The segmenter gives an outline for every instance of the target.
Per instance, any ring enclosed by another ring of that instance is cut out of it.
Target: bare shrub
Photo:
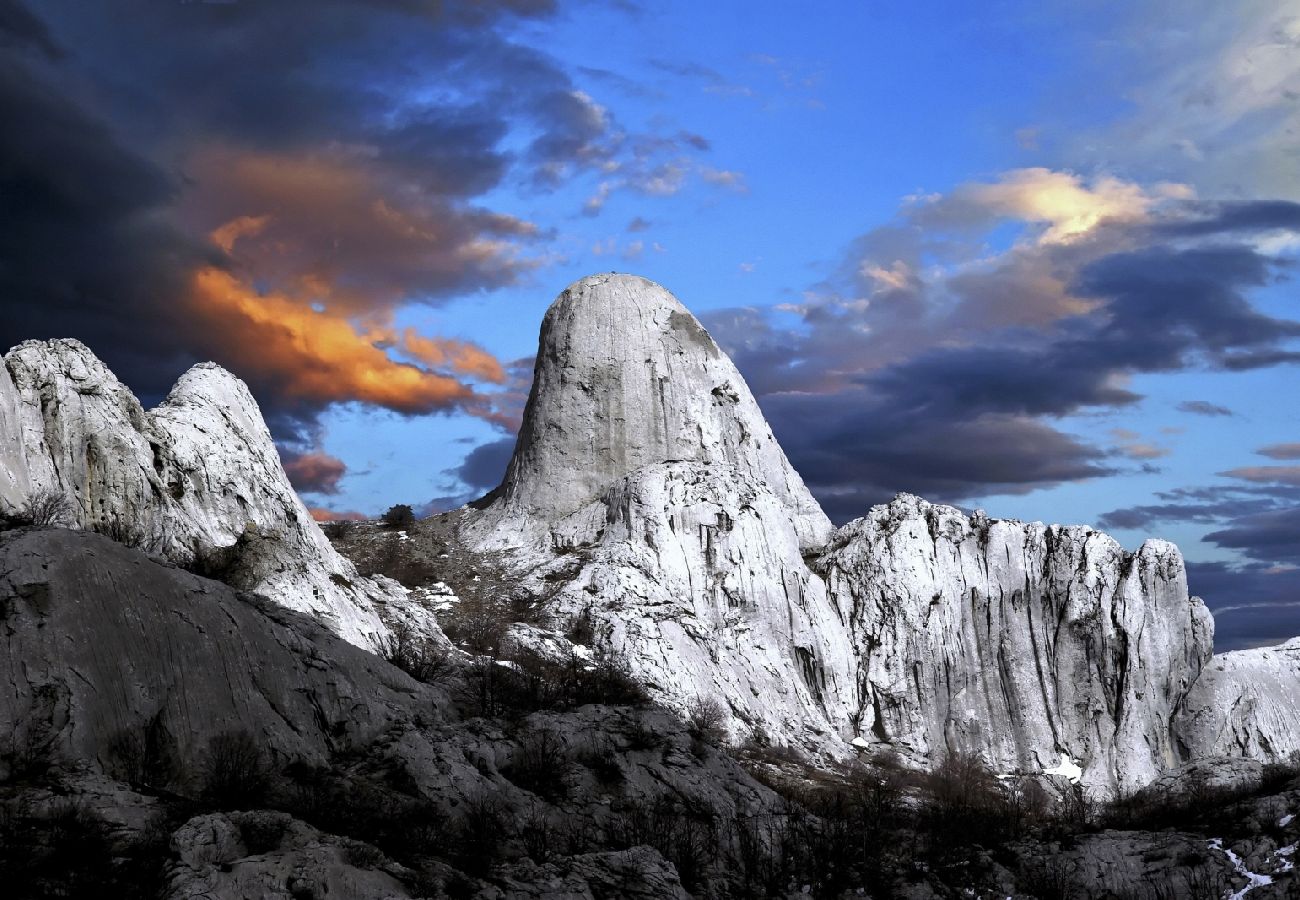
[[[551,802],[562,800],[568,795],[567,777],[571,756],[568,746],[560,735],[550,729],[542,728],[528,731],[521,739],[508,764],[502,768],[502,774],[517,786]]]
[[[721,745],[729,739],[728,721],[729,712],[726,706],[715,697],[697,696],[688,704],[686,722],[689,731],[694,738],[713,745]]]
[[[508,605],[493,598],[483,597],[463,597],[440,623],[448,637],[459,646],[475,654],[498,654],[510,621]]]
[[[270,787],[270,770],[261,747],[249,731],[241,729],[218,734],[210,740],[202,767],[203,783],[201,794],[203,800],[219,809],[245,809],[256,808],[264,803]]]
[[[1004,795],[996,777],[979,754],[951,750],[923,779],[922,823],[937,855],[959,854],[974,845],[990,846],[1008,836],[1010,819],[1007,814]]]
[[[52,488],[34,490],[27,496],[19,510],[16,518],[20,523],[39,527],[56,527],[70,524],[74,517],[74,509],[70,500],[61,492]]]
[[[141,727],[120,729],[108,739],[105,749],[109,774],[138,788],[157,790],[168,788],[175,779],[178,772],[178,757],[174,739],[166,729],[161,714],[153,717]]]
[[[167,540],[162,522],[156,518],[151,520],[148,525],[130,522],[118,516],[101,520],[93,524],[92,530],[120,544],[152,554],[161,552],[165,548]]]
[[[326,537],[333,541],[341,540],[350,536],[355,530],[356,523],[353,520],[345,519],[325,521],[321,526],[322,531]]]
[[[417,633],[408,625],[400,624],[392,628],[390,635],[382,642],[381,657],[417,680],[427,683],[433,683],[452,669],[451,650]]]

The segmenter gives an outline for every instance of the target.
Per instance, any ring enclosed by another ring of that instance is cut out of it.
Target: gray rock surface
[[[543,321],[533,383],[520,436],[496,505],[515,519],[525,515],[549,525],[600,499],[618,480],[646,466],[675,461],[729,465],[747,482],[763,485],[785,506],[802,547],[821,544],[831,531],[830,523],[786,458],[738,371],[695,317],[668,290],[639,276],[610,274],[585,277],[566,288],[548,310]]]
[[[1184,757],[1239,756],[1271,762],[1288,760],[1300,753],[1300,637],[1279,646],[1230,652],[1214,655],[1183,701],[1175,725],[1175,735]]]
[[[1133,555],[1108,536],[1091,529],[994,520],[902,495],[839,530],[813,568],[825,576],[833,602],[848,615],[861,676],[860,733],[872,743],[933,757],[953,748],[981,753],[997,772],[1033,772],[1078,765],[1085,785],[1101,796],[1132,790],[1180,761],[1169,741],[1173,713],[1211,655],[1213,623],[1202,602],[1188,595],[1182,559],[1174,545],[1150,539]]]
[[[1182,559],[1173,545],[1151,540],[1134,554],[1092,529],[997,521],[903,496],[834,533],[781,452],[739,374],[686,309],[659,286],[635,276],[601,275],[580,280],[560,295],[544,318],[533,390],[507,478],[480,509],[461,512],[460,535],[473,550],[499,552],[502,568],[539,601],[555,632],[575,622],[593,623],[597,644],[621,656],[664,703],[685,711],[698,696],[720,699],[730,708],[732,737],[743,738],[756,728],[776,742],[843,759],[860,750],[889,749],[923,764],[955,749],[979,752],[999,771],[1072,775],[1103,796],[1134,788],[1182,761],[1170,739],[1174,713],[1211,654],[1213,622],[1200,601],[1188,596]]]
[[[270,898],[339,897],[355,900],[396,900],[413,896],[396,876],[383,868],[401,871],[393,862],[365,864],[370,856],[383,856],[360,842],[328,835],[283,813],[257,811],[201,815],[187,822],[172,835],[171,846],[178,858],[171,870],[166,900],[199,900],[203,898]],[[246,833],[260,836],[264,844],[249,848]]]
[[[162,404],[148,411],[85,346],[73,340],[22,343],[5,355],[0,373],[0,515],[15,513],[34,492],[52,492],[68,499],[75,527],[113,532],[176,563],[210,571],[242,589],[260,592],[288,607],[310,613],[355,644],[374,646],[388,634],[388,622],[403,621],[434,635],[438,627],[424,609],[408,602],[402,588],[391,580],[362,578],[330,545],[290,485],[256,403],[242,381],[214,364],[199,364],[185,373]]]
[[[366,745],[411,716],[412,706],[422,706],[430,719],[445,702],[433,690],[338,637],[308,617],[234,591],[226,585],[151,561],[140,553],[96,534],[59,529],[0,532],[0,625],[5,636],[0,663],[0,730],[11,750],[33,748],[64,758],[94,760],[111,767],[113,749],[121,735],[143,735],[152,727],[159,729],[176,759],[197,761],[213,736],[244,728],[282,760],[326,761],[334,751]]]

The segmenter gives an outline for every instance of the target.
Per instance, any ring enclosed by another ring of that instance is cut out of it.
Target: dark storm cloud
[[[411,414],[458,410],[507,426],[514,414],[472,381],[499,381],[500,364],[476,347],[403,332],[393,323],[396,310],[515,282],[536,265],[527,250],[548,236],[529,223],[476,206],[475,201],[506,182],[554,185],[579,174],[622,167],[648,172],[701,147],[687,136],[652,137],[625,132],[593,99],[577,91],[560,61],[511,39],[517,18],[550,15],[552,2],[291,1],[273,3],[124,3],[29,6],[0,0],[0,112],[6,128],[0,151],[0,344],[59,336],[81,337],[150,403],[159,399],[186,365],[208,357],[229,366],[252,386],[278,439],[309,451],[320,411],[334,403],[360,401]]]
[[[51,58],[57,59],[64,54],[53,40],[43,22],[34,15],[18,0],[0,0],[0,49],[34,49]]]
[[[147,399],[159,400],[192,356],[174,346],[173,335],[185,333],[185,324],[168,301],[184,291],[183,271],[214,255],[165,221],[164,215],[180,187],[175,177],[124,144],[117,133],[65,93],[55,73],[42,63],[18,53],[0,51],[0,117],[6,131],[0,143],[0,296],[5,312],[0,318],[0,347],[6,348],[27,338],[82,337]]]
[[[1192,594],[1203,598],[1215,616],[1215,648],[1217,652],[1280,644],[1300,633],[1300,569],[1287,569],[1258,565],[1235,566],[1222,562],[1188,562],[1187,569],[1189,589]]]
[[[1163,234],[1179,236],[1191,236],[1214,235],[1235,232],[1253,232],[1275,230],[1300,230],[1300,203],[1276,200],[1226,203],[1213,208],[1210,215],[1189,221],[1164,223],[1157,230]]]
[[[1248,556],[1259,561],[1300,565],[1300,505],[1286,508],[1275,509],[1244,515],[1233,519],[1227,527],[1207,534],[1204,539],[1221,547],[1239,550]]]
[[[1229,416],[1233,415],[1232,409],[1203,400],[1189,400],[1179,403],[1177,407],[1179,411],[1208,417]]]
[[[478,495],[496,487],[501,483],[517,442],[513,436],[477,446],[467,454],[463,462],[452,470],[458,479]]]
[[[794,308],[803,327],[787,331],[773,326],[771,317],[755,310],[725,310],[708,315],[708,324],[744,371],[795,466],[837,518],[865,513],[865,504],[906,488],[949,501],[992,493],[1015,492],[1116,472],[1103,451],[1055,427],[1051,420],[1092,408],[1115,409],[1143,399],[1122,382],[1131,374],[1176,371],[1195,365],[1225,366],[1234,353],[1276,348],[1300,334],[1300,324],[1260,313],[1246,300],[1246,292],[1276,277],[1271,259],[1245,245],[1146,246],[1117,249],[1133,232],[1115,228],[1085,245],[1019,247],[987,272],[928,284],[902,262],[870,270],[878,285],[869,302],[834,300]],[[999,282],[1017,298],[1014,309],[994,290]],[[1220,408],[1193,403],[1183,408],[1206,415]],[[857,247],[879,243],[874,235]]]

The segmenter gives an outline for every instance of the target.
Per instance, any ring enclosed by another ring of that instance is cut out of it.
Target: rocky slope
[[[123,870],[122,858],[146,850],[172,897],[313,896],[385,897],[684,896],[680,880],[727,882],[738,822],[775,816],[783,801],[713,747],[695,743],[678,720],[627,693],[632,706],[576,705],[525,691],[529,684],[492,660],[449,659],[432,686],[343,641],[309,617],[155,560],[100,535],[75,530],[27,528],[0,532],[0,615],[5,651],[0,657],[0,874],[15,897],[65,895],[37,886],[96,864],[98,879],[137,877]],[[76,896],[145,896],[138,883],[93,883]],[[98,864],[90,833],[68,848],[59,844],[70,831],[107,832],[112,845]],[[41,867],[54,842],[59,855]]]
[[[559,633],[579,622],[592,624],[596,643],[622,656],[663,702],[685,711],[701,696],[726,703],[737,739],[754,732],[815,754],[844,759],[857,750],[888,750],[925,763],[957,749],[979,752],[1000,772],[1060,773],[1106,797],[1142,785],[1188,757],[1227,749],[1207,740],[1172,741],[1176,715],[1211,655],[1213,624],[1202,602],[1188,595],[1182,558],[1172,545],[1152,540],[1134,554],[1094,530],[994,520],[903,496],[830,535],[824,516],[789,465],[738,372],[691,314],[662,287],[636,276],[600,275],[580,280],[560,295],[544,318],[533,387],[516,449],[503,484],[474,509],[457,513],[460,537],[473,551],[498,553],[502,572],[541,605],[544,622]],[[1300,734],[1300,715],[1277,703],[1271,731]],[[1249,752],[1291,745],[1271,736]]]
[[[17,515],[28,498],[45,494],[67,499],[70,525],[111,533],[178,564],[214,574],[239,588],[263,593],[284,605],[313,615],[352,642],[371,647],[388,633],[387,621],[410,621],[423,630],[437,629],[423,608],[406,602],[406,593],[393,581],[364,579],[329,544],[289,484],[258,406],[243,383],[219,366],[203,363],[185,373],[162,404],[148,411],[85,346],[73,340],[29,341],[10,350],[0,367],[0,515]]]

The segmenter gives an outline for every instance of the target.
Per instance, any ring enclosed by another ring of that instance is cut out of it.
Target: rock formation
[[[849,617],[862,685],[860,732],[871,741],[934,757],[951,748],[979,752],[1000,772],[1039,772],[1055,768],[1062,758],[1081,768],[1084,783],[1102,795],[1134,789],[1180,761],[1169,740],[1173,713],[1210,656],[1214,624],[1201,601],[1188,597],[1183,561],[1173,544],[1149,540],[1133,555],[1111,538],[1092,529],[993,520],[903,495],[839,530],[813,567],[826,578],[832,598]]]
[[[287,607],[310,613],[352,642],[371,647],[389,631],[384,619],[410,621],[424,631],[437,632],[428,613],[406,602],[406,593],[394,581],[365,579],[331,547],[289,483],[256,403],[243,382],[214,364],[199,364],[184,374],[161,405],[148,411],[84,345],[74,340],[29,341],[10,350],[0,367],[0,515],[17,513],[29,497],[43,493],[66,497],[73,526],[108,532],[181,565],[215,574],[237,587],[263,593]]]
[[[543,321],[534,378],[521,433],[496,507],[517,520],[527,516],[548,526],[600,499],[613,482],[653,464],[684,462],[731,466],[741,480],[765,486],[786,509],[802,547],[821,545],[831,531],[830,523],[784,455],[738,371],[697,320],[664,288],[640,276],[592,275],[569,286],[549,308]]]
[[[815,752],[846,748],[841,732],[854,691],[848,635],[820,580],[807,569],[802,554],[826,541],[831,524],[786,459],[738,371],[700,324],[671,294],[655,283],[635,276],[598,275],[579,280],[563,292],[546,314],[523,427],[505,480],[486,507],[461,529],[471,546],[501,550],[511,568],[549,597],[546,607],[557,626],[584,618],[594,624],[603,645],[619,655],[663,700],[683,710],[700,697],[723,701],[734,711],[737,738],[756,728]]]
[[[1184,757],[1170,739],[1176,713],[1210,656],[1214,626],[1202,602],[1188,596],[1182,559],[1174,546],[1153,540],[1132,554],[1096,530],[992,520],[903,496],[834,532],[784,456],[742,378],[693,316],[663,288],[636,276],[601,275],[583,279],[562,292],[544,318],[533,387],[516,449],[503,484],[467,516],[460,533],[472,547],[500,550],[504,566],[539,598],[557,631],[580,620],[594,624],[598,643],[622,656],[663,701],[684,711],[701,695],[728,704],[735,738],[759,730],[769,738],[833,757],[882,748],[924,761],[954,750],[979,751],[1000,772],[1077,774],[1092,791],[1107,795],[1148,782]]]
[[[1213,656],[1182,702],[1175,728],[1175,737],[1183,757],[1239,756],[1268,762],[1285,761],[1300,752],[1300,637],[1279,646],[1228,652]]]

